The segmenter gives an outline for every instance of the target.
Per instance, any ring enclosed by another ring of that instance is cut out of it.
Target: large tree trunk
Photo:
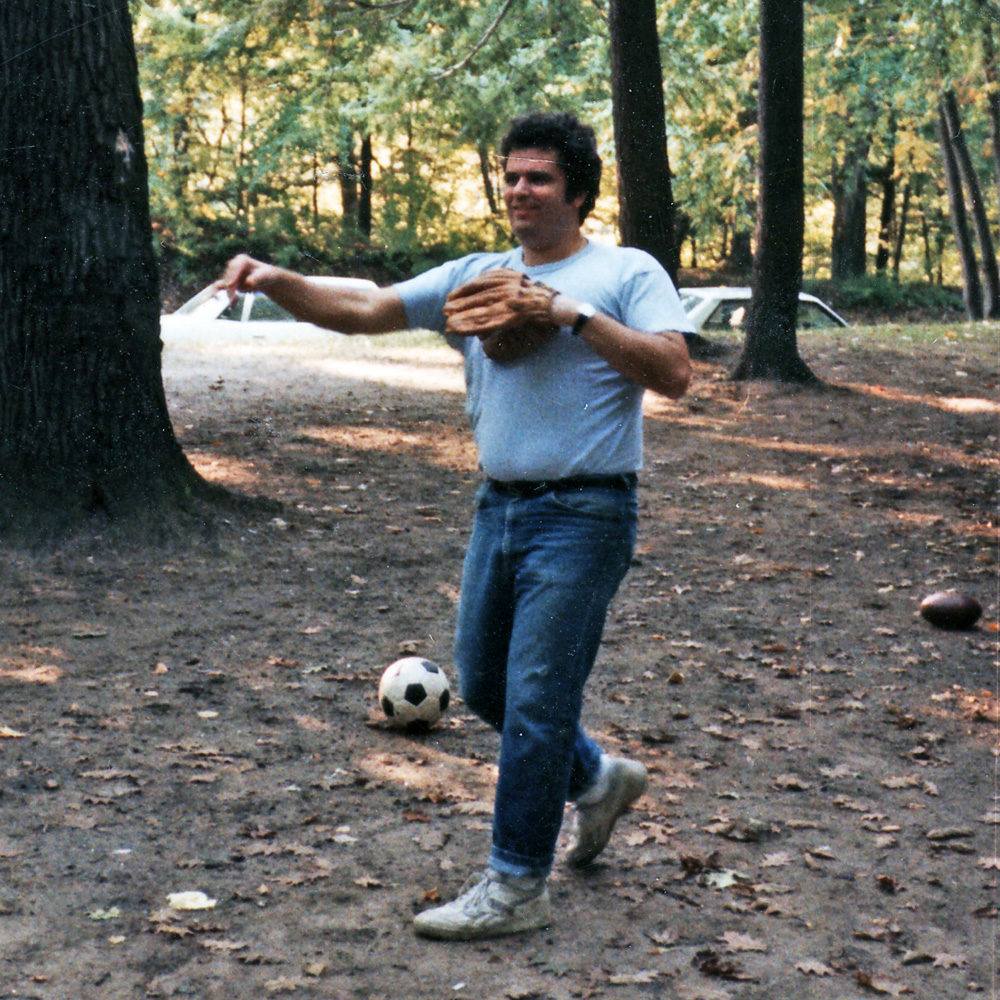
[[[967,193],[976,239],[979,246],[982,271],[983,301],[984,318],[995,319],[1000,317],[1000,272],[980,185],[966,142],[956,95],[953,90],[949,89],[943,93],[941,101],[949,139],[954,151],[960,177]]]
[[[803,0],[760,0],[760,78],[758,91],[759,177],[756,248],[752,277],[753,294],[745,325],[746,335],[743,353],[732,377],[736,379],[767,378],[800,383],[814,383],[818,381],[799,355],[796,337],[798,296],[801,286],[804,233],[803,91]]]
[[[655,0],[610,0],[608,16],[611,46],[611,81],[614,129],[619,179],[619,223],[622,243],[646,250],[662,264],[675,281],[679,267],[679,246],[674,235],[674,210],[666,137],[662,70],[659,51]]]
[[[966,311],[971,320],[983,319],[983,298],[975,252],[969,229],[961,181],[961,177],[943,102],[940,102],[936,121],[939,143],[941,150],[952,222],[952,228],[963,276],[963,295]]]
[[[44,534],[75,525],[92,513],[153,523],[208,488],[183,457],[168,416],[160,372],[158,276],[152,246],[140,97],[127,0],[6,0],[0,7],[0,526],[8,531]]]

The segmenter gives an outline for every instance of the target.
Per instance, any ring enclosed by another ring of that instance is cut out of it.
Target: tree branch
[[[496,31],[512,4],[513,0],[505,0],[497,16],[480,39],[466,55],[463,59],[449,68],[433,74],[434,78],[439,80],[447,78],[464,69],[474,57],[485,45]]]

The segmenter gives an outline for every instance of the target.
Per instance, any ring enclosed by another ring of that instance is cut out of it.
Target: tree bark
[[[872,172],[882,188],[882,196],[879,223],[879,231],[875,259],[875,272],[880,275],[886,271],[890,260],[895,220],[897,179],[896,174],[895,148],[896,124],[894,114],[890,119],[890,146],[887,160],[884,166]]]
[[[362,137],[360,153],[359,169],[358,230],[365,239],[370,238],[372,230],[372,213],[373,179],[372,169],[373,161],[372,139],[369,133]]]
[[[942,106],[948,129],[948,138],[953,149],[960,177],[967,195],[974,230],[979,248],[982,273],[983,305],[984,318],[995,319],[1000,318],[1000,272],[980,185],[966,142],[956,95],[953,90],[949,89],[942,94]]]
[[[0,531],[47,536],[76,526],[93,514],[150,526],[209,490],[184,458],[169,420],[160,371],[159,282],[152,246],[140,97],[127,0],[8,0],[0,6]]]
[[[489,147],[483,140],[478,145],[477,150],[481,176],[483,184],[484,194],[487,200],[491,216],[496,217],[501,213],[493,177]]]
[[[799,355],[796,336],[798,296],[801,287],[804,234],[804,166],[803,155],[804,23],[803,0],[760,0],[760,79],[758,91],[759,175],[756,246],[752,282],[753,292],[745,326],[746,335],[743,353],[733,374],[734,379],[765,378],[804,384],[819,382]]]
[[[834,214],[831,247],[831,277],[835,280],[845,280],[864,276],[866,269],[867,161],[870,139],[866,136],[859,139],[843,163],[833,165],[831,180],[831,191],[834,204]]]
[[[894,278],[898,280],[905,241],[908,221],[912,182],[908,178],[903,188],[902,201],[895,237],[895,244],[893,254],[892,267]]]
[[[679,267],[679,247],[674,234],[674,206],[666,137],[662,68],[660,61],[655,0],[610,0],[608,16],[610,33],[612,107],[619,180],[619,225],[622,244],[644,249],[660,262],[675,281]]]
[[[942,156],[952,223],[952,228],[963,276],[963,297],[967,314],[971,320],[983,319],[983,296],[974,247],[969,229],[960,173],[947,119],[943,99],[939,104],[936,125]]]
[[[357,229],[359,199],[358,168],[354,146],[354,134],[345,126],[341,131],[337,157],[338,179],[341,195],[342,217],[342,225],[347,232],[353,234]]]

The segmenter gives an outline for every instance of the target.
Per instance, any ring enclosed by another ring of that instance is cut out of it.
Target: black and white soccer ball
[[[379,703],[391,727],[413,732],[425,731],[438,721],[450,703],[450,689],[448,679],[441,667],[431,661],[419,656],[408,656],[395,661],[386,668],[381,677],[378,692]]]

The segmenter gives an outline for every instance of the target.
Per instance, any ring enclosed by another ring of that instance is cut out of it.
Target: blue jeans
[[[576,799],[596,781],[602,751],[580,728],[583,688],[596,657],[609,604],[629,566],[635,543],[637,508],[634,487],[590,486],[555,490],[529,499],[502,493],[487,483],[478,492],[473,529],[464,565],[456,638],[456,661],[462,694],[467,706],[501,734],[499,773],[494,812],[491,864],[503,874],[543,876],[550,870],[566,802]]]

